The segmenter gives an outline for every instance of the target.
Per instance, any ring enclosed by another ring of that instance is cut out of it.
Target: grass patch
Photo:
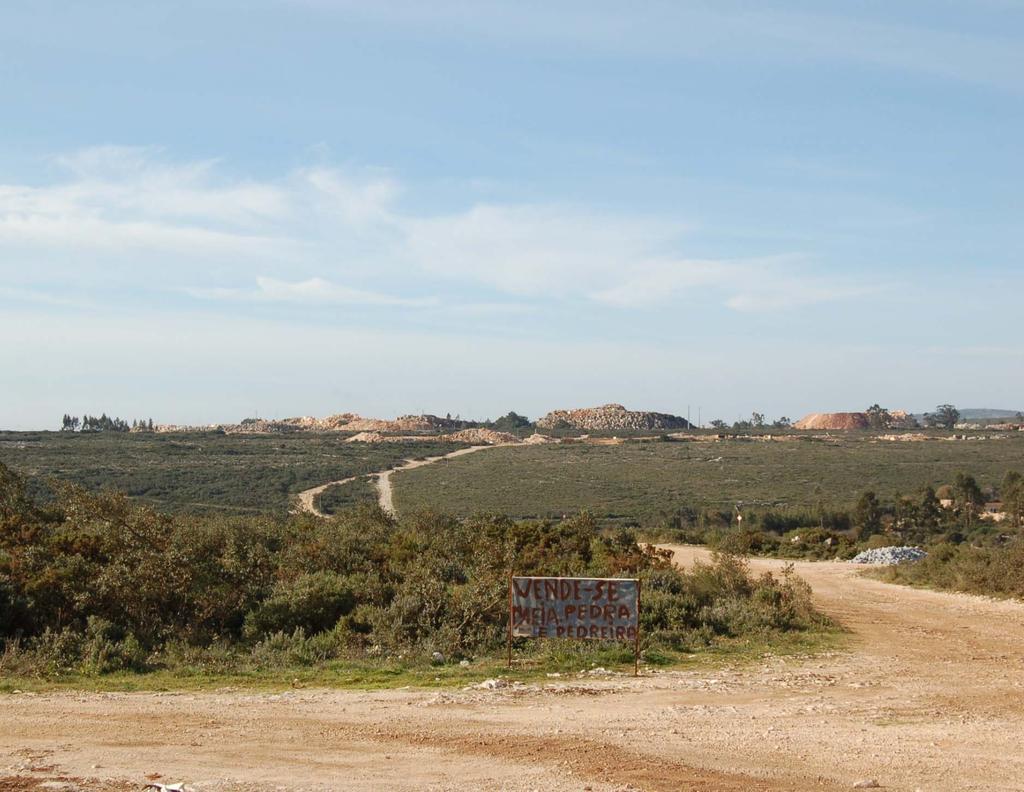
[[[1009,435],[997,440],[933,440],[922,442],[888,442],[854,433],[837,438],[794,439],[783,441],[726,440],[714,442],[629,442],[618,445],[577,444],[503,448],[450,460],[449,464],[418,468],[393,477],[398,511],[429,507],[464,516],[486,511],[522,517],[557,517],[584,509],[605,524],[636,523],[647,526],[680,509],[731,509],[741,501],[745,507],[848,507],[867,489],[888,500],[898,493],[917,493],[926,485],[937,486],[952,481],[959,470],[971,470],[983,487],[997,485],[1007,470],[1018,466],[1024,453],[1024,437]]]
[[[336,484],[329,487],[321,493],[317,501],[318,506],[324,514],[333,515],[358,506],[372,504],[378,502],[378,492],[376,486],[376,477],[361,477],[343,484]]]
[[[219,672],[197,667],[182,667],[142,673],[124,671],[100,675],[73,673],[50,676],[3,673],[0,677],[0,693],[70,691],[121,692],[212,691],[230,689],[275,692],[293,689],[316,688],[367,690],[404,688],[423,689],[453,689],[475,684],[494,677],[531,684],[568,681],[597,667],[629,675],[633,669],[632,647],[620,646],[593,648],[586,643],[552,642],[550,647],[518,647],[511,670],[504,657],[492,656],[472,661],[468,668],[452,663],[436,665],[423,661],[365,660],[331,661],[320,666],[253,670],[245,672]],[[806,658],[846,648],[846,634],[834,627],[816,632],[729,639],[691,653],[652,649],[643,651],[640,666],[642,676],[652,670],[681,671],[753,666],[769,656]],[[549,674],[563,675],[554,680]]]
[[[51,478],[76,483],[92,491],[115,490],[165,513],[221,515],[287,514],[296,493],[325,482],[380,471],[399,464],[406,458],[444,454],[460,448],[465,444],[426,442],[366,444],[346,442],[347,434],[304,434],[126,433],[0,432],[0,462],[29,479],[32,496],[51,498],[46,481]]]

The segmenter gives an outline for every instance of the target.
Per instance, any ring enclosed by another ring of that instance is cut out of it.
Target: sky
[[[861,2],[707,2],[303,0],[206,0],[195,2],[5,0],[0,9],[0,429],[58,428],[62,414],[98,413],[191,424],[352,411],[375,416],[429,412],[479,418],[607,403],[731,421],[755,411],[774,417],[882,406],[919,412],[947,402],[969,407],[1024,408],[1024,142],[1024,0],[865,0]]]

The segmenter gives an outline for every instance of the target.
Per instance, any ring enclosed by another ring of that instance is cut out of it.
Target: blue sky
[[[346,2],[338,0],[71,3],[5,2],[0,15],[0,428],[55,426],[63,412],[101,412],[180,423],[354,411],[378,416],[425,411],[480,417],[617,401],[633,407],[732,419],[756,410],[775,416],[882,405],[919,411],[949,400],[962,406],[1024,407],[1024,347],[1020,339],[1024,190],[1024,1],[826,3],[656,2]]]

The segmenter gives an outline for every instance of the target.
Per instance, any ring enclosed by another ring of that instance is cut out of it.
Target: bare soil
[[[849,789],[857,780],[876,779],[883,789],[907,791],[1024,790],[1024,604],[898,587],[858,575],[858,568],[836,563],[797,563],[795,569],[813,585],[817,604],[851,631],[851,650],[803,659],[767,657],[750,667],[652,673],[640,677],[589,675],[525,689],[355,692],[299,690],[278,694],[240,692],[119,694],[67,693],[9,695],[0,703],[0,790],[29,790],[59,780],[87,789],[139,788],[149,780],[188,782],[197,789],[297,790],[304,789],[401,790],[702,790],[706,792]],[[685,565],[705,552],[695,548],[673,548]],[[755,569],[780,569],[783,562],[756,560]]]

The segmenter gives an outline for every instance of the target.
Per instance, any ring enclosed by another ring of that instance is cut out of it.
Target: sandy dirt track
[[[457,450],[445,455],[425,458],[421,460],[407,460],[404,464],[390,469],[378,474],[377,484],[379,504],[383,510],[393,514],[396,513],[393,498],[393,490],[391,479],[393,474],[421,467],[483,450],[505,446],[491,445],[477,445]]]
[[[661,673],[647,676],[551,680],[552,686],[522,690],[425,692],[402,690],[380,692],[292,691],[278,695],[225,692],[206,694],[79,694],[11,695],[0,698],[0,774],[24,779],[0,789],[29,789],[33,778],[80,777],[90,789],[121,780],[143,783],[146,774],[160,773],[163,781],[189,781],[199,789],[512,790],[700,790],[707,792],[849,789],[859,779],[876,779],[884,789],[931,792],[1024,789],[1024,605],[896,587],[861,577],[850,565],[799,563],[796,570],[813,584],[817,603],[853,632],[851,650],[808,659],[766,658],[752,668]],[[675,548],[683,565],[705,553],[696,548]],[[781,568],[781,562],[755,561],[754,568]]]
[[[371,473],[330,482],[299,492],[297,502],[300,510],[322,517],[329,518],[330,516],[319,509],[317,498],[329,487],[348,483],[362,477],[377,477],[378,501],[382,509],[393,514],[396,513],[393,500],[392,474],[420,467],[486,449],[497,447],[497,445],[479,445],[460,449],[445,455],[424,458],[419,460],[411,459],[405,460],[402,464],[378,473]]]

